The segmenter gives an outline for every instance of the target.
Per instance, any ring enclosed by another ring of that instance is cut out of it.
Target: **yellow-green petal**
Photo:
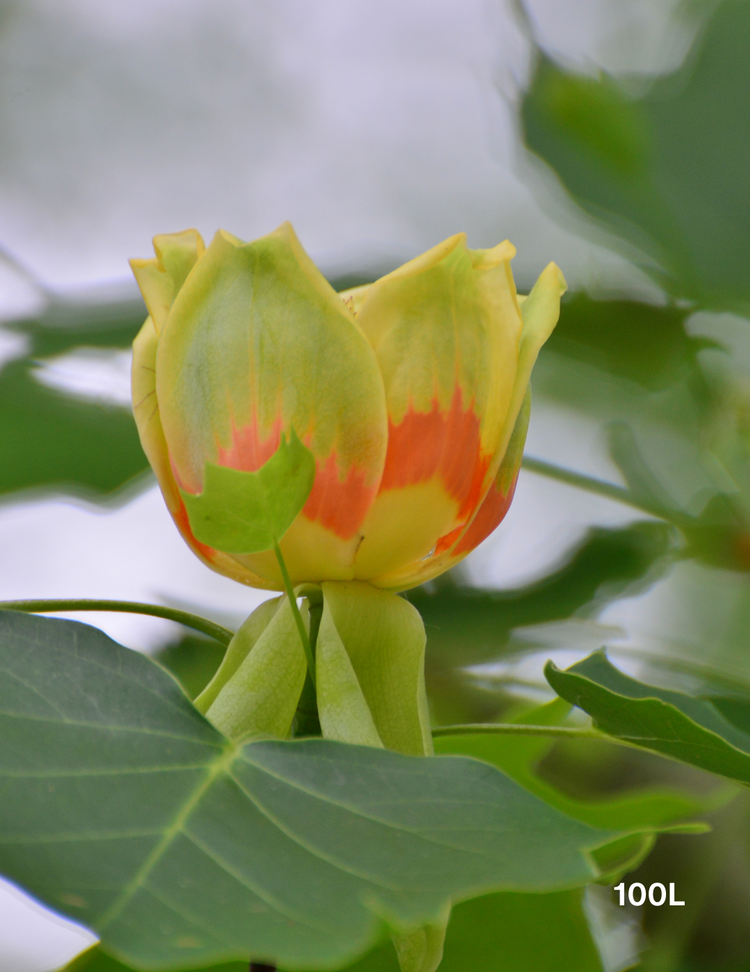
[[[515,250],[507,241],[490,250],[468,250],[465,234],[458,234],[368,287],[356,318],[370,341],[383,374],[389,419],[388,452],[379,494],[365,521],[363,542],[357,556],[355,577],[365,580],[379,578],[429,555],[441,538],[463,528],[476,511],[490,483],[490,468],[504,429],[514,390],[523,324],[510,267]]]
[[[154,236],[153,243],[157,258],[147,259],[132,259],[130,264],[157,333],[160,333],[175,298],[191,270],[205,250],[205,244],[200,234],[194,228],[179,233]]]
[[[309,499],[282,546],[293,582],[351,576],[363,520],[377,492],[385,459],[387,428],[383,384],[373,352],[348,308],[307,257],[288,223],[270,235],[247,245],[220,231],[194,268],[176,298],[162,332],[157,359],[157,393],[173,471],[182,489],[199,494],[206,461],[244,471],[255,471],[277,450],[281,435],[293,428],[316,458],[316,479]],[[272,554],[238,558],[246,568],[279,585],[278,569]]]
[[[141,443],[157,479],[168,509],[183,537],[196,555],[210,568],[241,583],[260,588],[273,588],[274,584],[228,556],[196,541],[192,533],[185,508],[172,472],[171,463],[161,422],[159,406],[156,394],[156,363],[159,340],[152,318],[148,317],[133,343],[132,386],[134,415]]]

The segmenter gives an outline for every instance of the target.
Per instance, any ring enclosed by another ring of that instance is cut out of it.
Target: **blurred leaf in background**
[[[683,65],[673,74],[654,80],[643,93],[633,95],[625,84],[604,74],[594,77],[568,71],[540,52],[534,77],[521,108],[527,146],[553,167],[565,187],[588,214],[650,258],[647,266],[670,294],[713,309],[746,311],[750,306],[750,279],[747,273],[747,256],[750,251],[750,202],[747,191],[747,160],[750,153],[750,100],[746,40],[750,31],[750,6],[743,0],[725,0],[714,9],[709,21]]]
[[[39,369],[61,360],[60,356],[83,350],[126,354],[144,315],[142,304],[134,300],[115,303],[54,301],[34,319],[5,323],[4,328],[27,339],[27,352],[0,368],[0,495],[33,488],[56,488],[92,498],[110,495],[148,469],[128,403],[103,405],[101,401],[83,399],[43,383],[39,378]]]

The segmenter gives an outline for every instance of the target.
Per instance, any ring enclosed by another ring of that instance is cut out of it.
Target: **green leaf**
[[[624,675],[611,665],[603,652],[597,652],[565,671],[561,671],[549,661],[545,669],[546,678],[558,695],[589,713],[602,731],[634,744],[742,783],[750,784],[750,698],[738,695],[731,697],[709,696],[702,698],[650,686]]]
[[[483,896],[454,906],[448,926],[440,972],[538,972],[603,972],[603,965],[586,919],[581,890],[539,895],[502,893]],[[342,972],[399,972],[398,962],[392,945],[383,945]]]
[[[464,735],[438,737],[435,741],[436,753],[466,755],[492,763],[541,799],[572,817],[598,827],[623,830],[636,829],[644,830],[670,828],[676,823],[701,814],[715,805],[714,799],[703,799],[670,787],[661,786],[629,791],[605,798],[582,800],[571,797],[538,775],[536,767],[555,745],[556,739],[537,736],[507,736],[486,734]],[[517,724],[546,725],[561,725],[570,705],[560,699],[530,711],[512,721]]]
[[[144,316],[142,302],[124,302],[120,304],[61,302],[51,305],[38,319],[11,323],[3,326],[27,337],[32,345],[28,355],[5,365],[0,371],[0,494],[40,487],[50,487],[84,495],[93,501],[111,493],[149,468],[141,447],[133,418],[128,409],[82,401],[46,387],[33,378],[33,370],[41,358],[66,352],[78,347],[128,348]]]
[[[315,475],[315,458],[300,441],[292,428],[288,443],[282,436],[278,450],[257,472],[244,472],[209,463],[205,465],[203,492],[197,496],[181,491],[193,532],[199,541],[227,553],[255,553],[276,547],[303,507],[311,491]]]
[[[99,945],[95,945],[74,959],[58,972],[137,972],[134,967],[121,962],[104,952]],[[214,964],[198,968],[191,966],[183,972],[248,972],[248,965],[246,961],[228,963]]]
[[[726,0],[717,5],[707,27],[683,65],[671,75],[658,79],[641,97],[631,97],[617,81],[603,74],[597,79],[568,72],[542,54],[521,111],[528,146],[553,167],[577,203],[590,215],[651,258],[653,272],[672,294],[712,308],[746,310],[750,305],[750,290],[745,259],[750,246],[750,223],[746,187],[747,158],[750,153],[750,70],[744,41],[750,31],[750,6],[736,0]]]
[[[547,895],[497,894],[479,898],[456,906],[449,926],[441,972],[495,972],[500,958],[504,972],[601,972],[602,964],[583,911],[583,893],[577,890]]]
[[[707,346],[707,340],[690,337],[684,323],[691,313],[688,309],[671,306],[660,306],[632,300],[596,300],[584,293],[572,293],[563,300],[559,322],[548,340],[542,353],[544,359],[551,353],[562,355],[606,372],[614,378],[632,381],[648,392],[661,391],[689,376],[694,381],[700,376],[696,358],[698,351]]]
[[[0,372],[0,494],[38,487],[53,487],[96,499],[114,491],[147,469],[148,465],[140,445],[132,415],[126,409],[79,401],[41,385],[31,376],[29,360],[19,360],[5,365]]]
[[[0,616],[0,871],[52,907],[96,930],[106,952],[141,969],[165,969],[243,959],[251,955],[302,968],[328,967],[351,960],[376,943],[385,922],[397,932],[436,922],[448,900],[496,890],[548,891],[578,886],[598,876],[592,855],[621,835],[570,820],[487,764],[459,757],[422,758],[324,740],[254,741],[240,747],[221,736],[194,708],[171,676],[145,656],[124,648],[87,625],[7,611]]]
[[[537,895],[502,893],[487,895],[454,905],[448,927],[440,972],[532,972],[603,972],[603,966],[585,916],[582,890],[576,890]],[[95,946],[66,966],[65,972],[133,972],[132,966],[122,964]],[[393,945],[388,942],[376,948],[341,972],[401,972]],[[247,963],[232,963],[189,970],[191,972],[247,972]]]

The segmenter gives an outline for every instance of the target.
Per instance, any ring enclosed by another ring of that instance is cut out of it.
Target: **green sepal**
[[[235,739],[252,734],[262,734],[284,739],[288,735],[306,677],[307,663],[290,603],[288,597],[282,597],[272,616],[231,677],[223,684],[205,713],[214,726],[230,738]],[[250,617],[243,627],[247,627],[249,641],[253,627]],[[307,621],[307,609],[303,606],[303,620]]]
[[[219,667],[209,683],[193,703],[198,710],[205,714],[214,702],[223,686],[231,679],[255,645],[276,613],[282,599],[282,597],[268,599],[261,603],[243,623],[237,631],[229,644]]]
[[[319,720],[323,737],[347,743],[383,748],[383,743],[377,731],[372,715],[344,644],[333,620],[328,602],[324,600],[323,610],[316,649],[316,682]]]
[[[432,747],[424,680],[425,629],[418,611],[403,598],[359,581],[322,583],[325,606],[317,647],[319,709],[324,736],[326,722],[337,725],[337,739],[354,742],[362,730],[362,725],[355,722],[353,709],[348,713],[343,709],[343,696],[327,692],[326,680],[334,679],[342,685],[346,682],[353,688],[352,675],[378,737],[386,748],[409,755],[431,755]],[[325,673],[319,670],[327,656]],[[339,653],[337,640],[346,651]]]
[[[192,532],[198,541],[226,553],[247,554],[270,550],[277,546],[305,504],[311,492],[315,475],[315,460],[312,452],[303,445],[292,427],[288,441],[282,436],[278,450],[257,472],[244,472],[207,462],[204,469],[203,491],[198,496],[181,490]]]

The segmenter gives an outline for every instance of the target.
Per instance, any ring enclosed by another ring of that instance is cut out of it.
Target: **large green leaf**
[[[726,0],[718,5],[706,29],[683,66],[672,75],[659,79],[640,97],[632,97],[617,81],[605,75],[596,78],[570,73],[542,54],[521,111],[528,146],[555,169],[570,193],[583,209],[651,258],[657,276],[674,295],[697,301],[706,307],[747,309],[750,305],[750,280],[747,273],[747,254],[750,249],[750,203],[747,192],[747,159],[750,154],[750,66],[745,43],[750,29],[750,6],[741,0]]]
[[[742,695],[696,697],[647,685],[624,675],[611,665],[603,652],[597,652],[565,671],[560,671],[550,661],[545,670],[548,681],[558,695],[589,713],[601,730],[631,743],[740,782],[750,785],[750,697]]]
[[[98,931],[105,951],[142,969],[164,969],[257,956],[298,968],[330,966],[350,960],[373,944],[386,922],[398,929],[435,921],[446,901],[497,890],[548,891],[578,886],[597,876],[594,854],[620,835],[587,826],[548,806],[487,764],[459,757],[423,758],[322,740],[254,741],[238,748],[218,733],[190,703],[171,676],[146,657],[117,645],[96,629],[77,623],[2,611],[0,627],[0,870],[46,903]]]
[[[144,316],[143,303],[127,302],[119,304],[61,302],[53,305],[37,319],[5,325],[28,337],[31,344],[28,355],[5,365],[0,371],[0,494],[36,487],[53,487],[83,493],[92,498],[110,493],[148,468],[132,416],[126,409],[82,401],[45,387],[33,378],[33,369],[39,359],[69,351],[77,347],[128,348]]]
[[[137,972],[132,966],[123,963],[103,951],[99,945],[95,945],[74,959],[58,972]],[[248,972],[248,963],[244,961],[227,963],[214,964],[197,968],[193,965],[183,972]]]
[[[589,927],[583,905],[583,891],[577,890],[530,895],[499,893],[479,897],[454,906],[448,927],[440,972],[540,972],[603,972],[603,965]],[[133,967],[120,963],[95,946],[66,966],[65,972],[133,972]],[[401,972],[392,943],[386,942],[341,972]],[[247,972],[247,963],[231,963],[191,970],[191,972]]]

